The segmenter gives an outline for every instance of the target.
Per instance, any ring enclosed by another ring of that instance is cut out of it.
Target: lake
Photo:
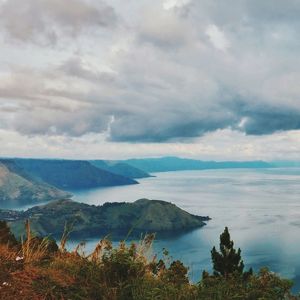
[[[153,177],[140,180],[140,185],[135,185],[96,189],[75,193],[74,200],[91,204],[102,204],[106,202],[132,202],[141,198],[156,199],[168,201],[191,213],[205,216],[209,216],[213,219],[204,227],[185,234],[167,239],[155,241],[153,252],[161,255],[163,247],[168,249],[172,258],[182,260],[190,269],[190,277],[195,281],[199,280],[204,269],[211,271],[210,250],[214,245],[218,246],[220,233],[228,226],[236,247],[240,247],[246,268],[252,266],[256,270],[263,266],[267,266],[273,271],[285,277],[293,279],[295,283],[294,291],[300,291],[300,169],[291,168],[289,169],[239,169],[188,171],[158,173]],[[98,240],[88,240],[86,246],[87,251],[91,250]]]

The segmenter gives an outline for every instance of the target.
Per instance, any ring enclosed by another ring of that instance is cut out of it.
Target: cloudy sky
[[[300,2],[296,0],[275,1],[271,0],[125,0],[0,0],[0,156],[86,158],[117,158],[174,155],[204,159],[230,160],[235,159],[300,159]]]

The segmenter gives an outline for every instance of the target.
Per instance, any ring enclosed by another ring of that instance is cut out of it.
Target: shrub
[[[189,282],[188,275],[188,268],[180,261],[169,262],[167,251],[165,258],[157,261],[156,257],[148,256],[154,237],[153,235],[148,235],[138,243],[128,245],[124,242],[120,243],[118,247],[113,248],[111,242],[105,239],[99,242],[94,251],[88,256],[78,252],[80,247],[71,252],[67,251],[64,246],[59,249],[56,244],[45,243],[46,239],[31,237],[29,222],[27,225],[27,238],[22,244],[21,252],[25,255],[21,260],[17,259],[19,253],[17,249],[9,247],[6,243],[0,245],[0,299],[37,299],[112,300],[145,300],[149,299],[170,300],[232,300],[236,299],[251,300],[262,299],[260,300],[300,299],[290,294],[292,282],[281,278],[267,269],[262,269],[258,274],[242,273],[240,251],[232,251],[237,255],[233,262],[234,269],[229,263],[219,264],[231,272],[223,272],[215,267],[215,273],[211,275],[204,271],[202,279],[197,285]],[[227,252],[233,250],[233,243],[228,232],[225,242],[221,239],[221,244],[226,246]],[[2,224],[8,238],[12,234],[8,233],[6,224]],[[219,259],[225,259],[226,262],[231,261],[224,255]]]

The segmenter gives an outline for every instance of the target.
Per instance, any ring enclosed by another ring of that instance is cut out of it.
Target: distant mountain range
[[[126,163],[121,161],[101,160],[91,160],[90,163],[95,166],[103,170],[105,170],[115,174],[134,179],[144,178],[151,177],[151,175],[146,172],[145,172]]]
[[[19,236],[24,233],[24,221],[30,219],[31,228],[36,235],[45,236],[51,235],[55,237],[61,237],[66,223],[72,225],[71,236],[79,238],[96,237],[100,238],[109,234],[125,238],[128,233],[134,237],[140,237],[140,233],[176,233],[201,227],[205,225],[204,221],[208,221],[210,217],[204,217],[193,215],[179,208],[172,203],[156,200],[141,199],[131,203],[106,203],[100,206],[89,205],[68,200],[64,200],[54,201],[46,205],[34,207],[25,211],[18,212],[9,210],[0,210],[0,219],[8,221],[15,235]]]
[[[274,167],[281,168],[300,168],[300,161],[272,161],[271,163]]]
[[[172,157],[133,159],[116,161],[106,160],[93,160],[89,161],[77,160],[37,159],[22,159],[18,158],[10,159],[0,159],[0,205],[8,204],[11,205],[38,203],[70,197],[70,193],[66,192],[81,189],[137,184],[136,179],[151,177],[149,173],[174,171],[216,169],[257,168],[296,167],[300,166],[300,162],[282,162],[246,161],[242,162],[230,161],[221,162],[211,161],[205,161]]]
[[[52,185],[58,188],[69,190],[93,188],[107,186],[125,185],[132,184],[137,184],[138,182],[130,178],[124,177],[96,167],[87,161],[67,160],[52,160],[30,159],[16,159],[15,161],[18,166],[22,167],[25,171],[39,179]]]
[[[246,161],[242,162],[234,161],[226,161],[222,162],[212,161],[203,161],[199,160],[189,159],[174,157],[163,157],[161,158],[131,159],[123,161],[126,163],[145,172],[164,172],[173,171],[194,170],[217,169],[222,169],[245,168],[271,168],[276,166],[269,163],[262,161]]]

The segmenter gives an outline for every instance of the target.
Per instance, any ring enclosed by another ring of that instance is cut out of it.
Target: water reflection
[[[156,241],[154,247],[155,252],[161,253],[162,248],[167,248],[174,258],[183,260],[190,268],[190,274],[195,282],[200,278],[202,270],[211,268],[210,251],[213,245],[217,245],[219,236],[225,226],[229,227],[237,246],[241,248],[246,267],[252,266],[257,270],[261,267],[267,265],[275,272],[295,280],[295,289],[300,291],[300,198],[300,169],[262,169],[258,170],[217,170],[158,173],[154,177],[141,180],[139,185],[99,189],[76,193],[74,199],[78,201],[93,204],[101,204],[106,202],[123,201],[131,202],[140,198],[159,199],[173,202],[180,207],[192,213],[202,215],[209,215],[212,219],[205,227],[178,237]],[[91,249],[95,244],[97,240],[89,240],[86,248]]]

